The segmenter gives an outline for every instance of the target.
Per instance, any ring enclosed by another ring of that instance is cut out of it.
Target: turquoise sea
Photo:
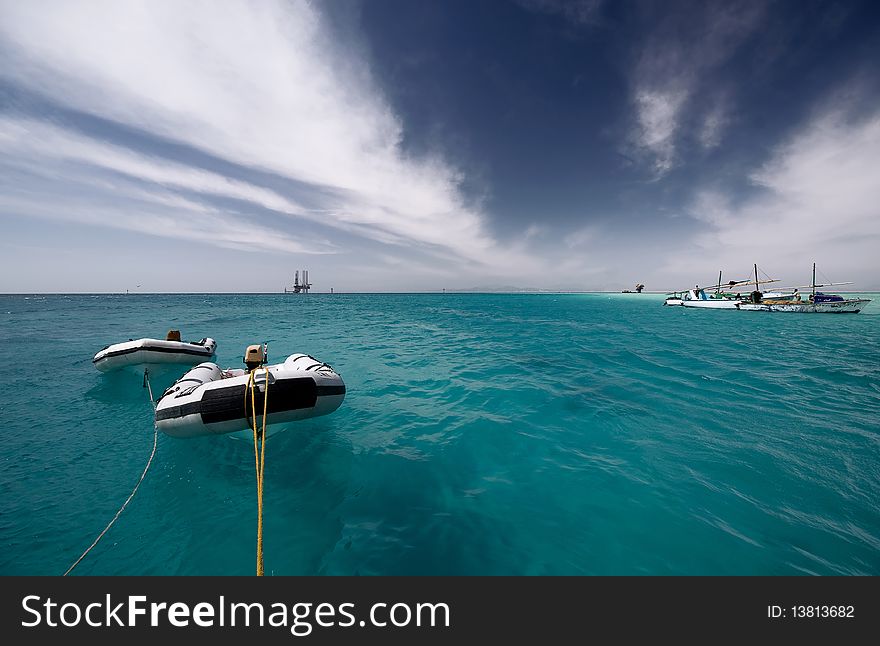
[[[268,341],[271,362],[303,351],[331,364],[346,380],[348,395],[336,414],[292,425],[267,441],[265,497],[265,574],[656,575],[671,574],[880,574],[880,299],[858,315],[806,315],[665,309],[661,296],[613,294],[205,295],[90,295],[0,296],[0,574],[56,575],[63,573],[104,528],[139,479],[153,444],[152,409],[140,379],[132,373],[99,374],[90,363],[94,353],[109,343],[180,329],[184,339],[216,338],[221,367],[239,367],[246,344]],[[253,574],[257,504],[252,443],[223,437],[178,440],[160,434],[156,458],[136,497],[102,541],[73,572],[78,575]]]

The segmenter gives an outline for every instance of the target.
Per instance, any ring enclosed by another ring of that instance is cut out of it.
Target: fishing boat
[[[666,306],[681,306],[682,304],[683,297],[686,291],[675,292],[667,293],[663,305]]]
[[[684,293],[681,304],[682,306],[690,308],[721,309],[735,309],[737,305],[740,301],[727,295],[712,293],[708,293],[703,289],[694,289]]]
[[[211,358],[215,353],[217,344],[215,340],[207,337],[195,342],[182,341],[178,330],[170,330],[164,340],[148,338],[134,339],[107,346],[94,355],[92,362],[98,370],[105,373],[127,367],[146,368],[156,368],[172,365],[193,365]]]
[[[755,275],[754,279],[731,281],[725,284],[722,283],[722,273],[719,272],[718,283],[711,287],[703,288],[695,287],[695,289],[684,292],[681,298],[681,305],[686,307],[710,309],[738,309],[742,303],[757,302],[776,302],[790,297],[789,292],[780,291],[764,292],[760,291],[762,285],[779,282],[779,280],[770,278],[761,279],[758,274],[758,269],[756,263],[754,267]],[[754,285],[754,291],[746,292],[742,289],[748,285]],[[708,291],[714,289],[714,292]]]
[[[703,288],[697,286],[693,289],[670,293],[663,305],[678,305],[693,308],[716,309],[736,309],[736,304],[749,297],[743,295],[737,289],[751,282],[751,280],[733,280],[723,283],[722,278],[723,272],[719,272],[718,282],[714,285]],[[776,278],[758,281],[762,284],[777,282]]]
[[[249,346],[245,356],[246,369],[221,369],[216,363],[206,362],[192,368],[163,393],[156,405],[155,420],[157,428],[172,437],[183,438],[224,434],[242,437],[252,437],[254,422],[260,430],[264,425],[263,414],[265,405],[265,423],[267,435],[281,429],[286,423],[333,413],[342,404],[346,391],[342,378],[328,365],[307,354],[292,354],[281,364],[266,365],[267,349],[258,345]]]
[[[794,290],[788,297],[776,298],[768,298],[768,295],[759,295],[748,302],[743,302],[738,305],[738,309],[749,311],[789,312],[794,313],[859,313],[871,299],[857,298],[848,298],[835,294],[830,294],[817,291],[816,288],[853,284],[850,282],[816,284],[816,264],[813,262],[812,279],[811,283],[808,287],[812,290],[805,302],[797,288],[790,288]]]

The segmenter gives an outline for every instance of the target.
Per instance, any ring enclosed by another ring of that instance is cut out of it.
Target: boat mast
[[[755,263],[754,267],[755,271],[755,281],[756,291],[759,291],[758,274],[757,266]]]
[[[812,278],[811,285],[812,293],[815,297],[815,289],[816,285],[815,280],[816,267],[816,263],[815,262],[813,263]]]
[[[722,276],[722,271],[719,271],[719,277],[716,289],[716,294],[720,293]]]

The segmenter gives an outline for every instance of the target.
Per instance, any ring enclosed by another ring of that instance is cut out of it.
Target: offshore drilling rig
[[[304,269],[302,270],[302,282],[300,282],[300,270],[295,271],[294,286],[284,288],[284,293],[293,293],[297,294],[304,293],[308,294],[312,285],[309,281],[308,270]]]

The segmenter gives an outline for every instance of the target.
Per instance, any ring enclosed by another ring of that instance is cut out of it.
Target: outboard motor
[[[249,372],[252,371],[264,365],[268,361],[267,348],[267,344],[254,344],[247,347],[243,360]]]

